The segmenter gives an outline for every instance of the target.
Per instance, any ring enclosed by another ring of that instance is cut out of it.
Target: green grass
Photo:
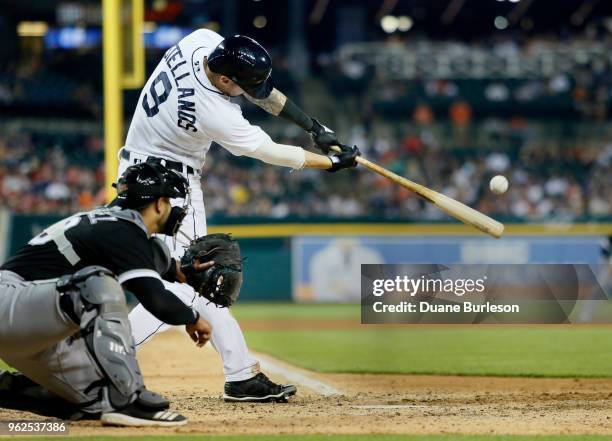
[[[612,377],[612,328],[600,327],[561,327],[553,326],[521,327],[503,326],[495,327],[474,325],[467,327],[429,326],[425,327],[383,328],[375,325],[342,329],[325,330],[317,329],[313,322],[313,329],[299,329],[260,331],[247,331],[247,340],[251,347],[307,369],[323,372],[381,373],[463,375],[525,376],[548,377]],[[359,309],[354,306],[335,305],[248,304],[236,310],[237,318],[253,318],[272,321],[276,319],[314,320],[351,319],[358,323]]]
[[[246,302],[232,307],[232,311],[238,320],[268,320],[272,321],[276,319],[317,320],[349,320],[360,321],[360,306],[353,304],[300,304],[273,302]]]
[[[167,441],[240,441],[248,440],[257,441],[602,441],[609,440],[610,436],[582,435],[536,436],[530,435],[525,436],[513,435],[401,435],[378,434],[370,434],[366,435],[268,435],[208,436],[184,436],[180,435],[162,436],[130,436],[128,440]],[[71,440],[108,441],[116,441],[121,438],[108,436],[97,436],[93,437],[72,437],[66,438]],[[24,441],[50,441],[65,438],[65,437],[21,437],[15,438]]]

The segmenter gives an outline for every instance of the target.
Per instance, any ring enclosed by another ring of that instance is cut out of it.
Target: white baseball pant
[[[186,304],[198,311],[202,318],[209,322],[212,328],[211,344],[220,355],[222,359],[226,381],[241,381],[251,378],[259,372],[259,362],[250,355],[244,336],[238,323],[228,308],[219,308],[204,298],[197,295],[188,284],[164,282],[164,286]],[[201,236],[206,234],[206,221],[202,187],[199,174],[183,174],[188,178],[191,191],[191,205],[180,229],[185,235],[178,233],[176,239],[166,236],[161,236],[169,247],[174,258],[180,259],[185,249],[189,244],[187,237],[192,238]],[[151,340],[156,334],[169,330],[171,326],[160,321],[139,304],[129,314],[134,340],[137,347]],[[127,167],[139,162],[146,162],[147,156],[130,151],[130,161],[120,158],[118,177],[124,172]],[[184,202],[182,199],[171,200],[173,205],[182,206]]]

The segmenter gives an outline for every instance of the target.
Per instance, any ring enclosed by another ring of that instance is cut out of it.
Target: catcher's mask
[[[169,217],[165,224],[164,229],[159,233],[170,236],[175,236],[179,229],[183,220],[187,213],[187,209],[189,205],[188,198],[185,198],[185,204],[179,208],[178,206],[172,207]]]
[[[161,197],[177,198],[185,200],[183,205],[173,207],[161,234],[174,236],[178,230],[190,204],[190,195],[189,184],[186,178],[177,172],[173,171],[158,163],[140,163],[128,167],[113,187],[117,187],[118,195],[109,205],[138,210],[143,208]]]

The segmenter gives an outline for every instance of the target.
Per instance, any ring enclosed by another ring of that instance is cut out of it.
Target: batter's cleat
[[[268,377],[261,372],[254,377],[241,381],[227,382],[225,383],[223,399],[227,402],[269,402],[273,401],[280,402],[287,402],[289,397],[296,394],[297,388],[293,385],[283,385],[277,384],[268,379]]]
[[[121,410],[105,413],[101,415],[100,420],[103,425],[130,427],[172,427],[185,425],[187,422],[187,418],[179,413],[168,410],[158,410],[156,411],[146,410],[134,403],[126,408]]]

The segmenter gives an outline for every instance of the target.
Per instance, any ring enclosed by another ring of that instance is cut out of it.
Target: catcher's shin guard
[[[81,333],[91,354],[106,377],[106,382],[101,399],[111,408],[120,409],[128,405],[135,400],[138,394],[144,387],[143,379],[135,355],[135,346],[132,338],[124,292],[120,285],[110,271],[100,266],[89,266],[70,276],[65,276],[58,281],[57,288],[63,295],[59,302],[70,317],[80,323]]]

